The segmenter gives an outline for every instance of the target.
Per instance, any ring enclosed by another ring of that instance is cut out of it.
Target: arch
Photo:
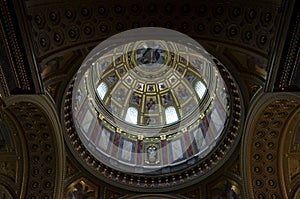
[[[244,129],[244,134],[242,138],[241,170],[242,172],[243,186],[249,188],[244,190],[244,196],[247,198],[254,198],[265,197],[265,192],[272,197],[283,198],[287,198],[287,192],[284,186],[283,187],[284,176],[280,168],[282,152],[280,145],[285,141],[283,139],[286,133],[285,129],[289,120],[291,120],[293,113],[300,108],[300,98],[298,95],[291,93],[285,93],[260,93],[252,102]]]
[[[14,192],[13,194],[8,188],[1,184],[0,185],[0,198],[9,199],[17,198],[17,197]]]
[[[281,185],[283,188],[284,192],[286,192],[289,198],[299,198],[300,188],[299,189],[300,181],[300,172],[299,168],[300,160],[300,144],[299,140],[300,128],[299,121],[300,123],[300,107],[299,105],[287,120],[283,133],[279,148],[279,157],[278,168],[280,173],[284,174],[281,181]],[[297,188],[298,189],[296,194],[294,197],[293,194]]]
[[[53,103],[50,98],[44,95],[22,95],[22,97],[18,96],[11,96],[5,99],[5,103],[6,105],[5,110],[16,119],[17,122],[22,126],[24,138],[23,147],[28,148],[28,165],[26,165],[34,176],[28,175],[23,185],[21,186],[25,186],[29,183],[32,185],[30,189],[26,190],[26,193],[21,192],[25,197],[29,197],[38,195],[40,190],[45,195],[53,196],[53,198],[62,198],[65,162],[65,155],[63,135],[59,119]],[[32,132],[36,132],[36,136],[39,134],[40,139],[31,139]],[[39,182],[34,179],[39,178],[44,178],[44,183],[43,187]],[[45,168],[37,170],[37,164],[35,161],[39,164],[43,164]],[[44,185],[48,189],[43,189]]]

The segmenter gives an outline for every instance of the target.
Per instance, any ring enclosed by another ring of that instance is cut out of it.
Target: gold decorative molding
[[[5,76],[3,72],[2,65],[0,65],[0,85],[1,83],[0,92],[0,98],[9,96],[10,92],[8,86]]]
[[[28,64],[26,58],[26,52],[23,51],[22,47],[24,47],[17,35],[17,31],[19,27],[15,23],[13,20],[14,14],[14,10],[11,10],[10,3],[4,0],[1,0],[1,8],[2,14],[0,18],[0,32],[1,30],[0,38],[3,42],[8,60],[9,68],[14,78],[15,79],[5,80],[7,82],[12,80],[16,84],[16,88],[9,88],[12,89],[19,89],[23,91],[30,92],[34,92],[33,84],[32,83],[30,77],[31,74],[26,71],[26,64]],[[4,81],[2,77],[1,81]],[[8,86],[8,83],[5,84]]]
[[[15,121],[19,124],[21,129],[18,129],[22,132],[23,140],[21,145],[26,148],[28,158],[28,162],[23,166],[28,167],[28,172],[24,173],[28,176],[23,179],[21,196],[19,197],[28,197],[37,198],[37,196],[48,197],[61,198],[63,191],[63,183],[65,162],[64,149],[64,145],[59,120],[53,104],[46,96],[32,95],[22,95],[22,97],[12,95],[5,99],[6,108],[5,109],[9,114],[13,116]],[[26,158],[22,156],[19,158]]]
[[[75,180],[75,181],[68,185],[65,191],[65,198],[97,198],[98,194],[98,187],[93,183],[84,178],[82,178]]]
[[[287,193],[285,189],[282,185],[282,180],[285,174],[283,175],[279,166],[281,163],[279,158],[283,155],[280,148],[283,141],[284,131],[286,124],[295,110],[300,107],[300,98],[296,95],[287,93],[281,94],[276,94],[270,93],[268,94],[262,94],[262,96],[257,96],[253,103],[249,113],[245,128],[245,133],[243,137],[242,144],[243,151],[242,156],[242,178],[244,182],[244,187],[248,187],[245,191],[245,197],[250,198],[264,198],[268,197],[279,198],[287,198]]]
[[[286,123],[285,129],[283,131],[282,139],[280,143],[279,158],[279,169],[281,174],[280,179],[281,177],[281,186],[283,187],[289,198],[293,198],[297,197],[292,193],[300,187],[299,179],[300,181],[300,146],[299,148],[300,142],[299,138],[300,134],[300,107],[298,107],[293,113],[290,117]]]
[[[299,39],[300,29],[300,15],[299,6],[295,5],[292,16],[296,18],[291,19],[291,24],[289,28],[289,33],[288,37],[291,37],[286,39],[289,43],[285,44],[287,45],[287,53],[283,51],[282,55],[286,55],[282,58],[283,70],[282,74],[277,74],[280,79],[278,87],[283,90],[287,87],[294,86],[295,83],[293,82],[296,77],[296,73],[299,67],[300,47]],[[291,39],[290,41],[288,40]]]
[[[168,191],[182,188],[196,183],[213,174],[216,170],[220,168],[234,151],[239,142],[241,127],[243,125],[242,120],[244,116],[244,108],[243,99],[241,98],[240,91],[235,81],[223,64],[216,60],[215,61],[230,93],[230,101],[231,113],[228,120],[228,124],[224,130],[224,134],[217,145],[215,150],[204,158],[200,160],[193,165],[187,165],[187,169],[182,169],[172,173],[168,173],[165,175],[152,175],[150,176],[131,173],[120,172],[115,169],[111,168],[96,158],[91,153],[83,143],[76,130],[72,115],[72,95],[74,83],[74,78],[70,83],[65,92],[64,107],[62,114],[64,125],[66,142],[70,148],[72,153],[76,158],[87,170],[98,178],[118,187],[128,190],[151,192]],[[117,132],[114,126],[111,130]]]

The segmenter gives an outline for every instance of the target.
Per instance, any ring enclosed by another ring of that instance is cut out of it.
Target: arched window
[[[165,109],[166,124],[168,124],[178,121],[178,116],[174,107],[172,106],[170,106]]]
[[[133,124],[137,124],[138,116],[138,111],[137,109],[133,107],[129,107],[126,114],[125,118],[125,122],[126,121]]]
[[[102,100],[103,100],[108,90],[107,85],[103,82],[101,82],[97,88],[97,90],[98,94],[101,99]]]
[[[195,90],[200,99],[202,99],[202,98],[204,95],[206,91],[206,87],[205,86],[201,81],[197,81],[195,85]]]

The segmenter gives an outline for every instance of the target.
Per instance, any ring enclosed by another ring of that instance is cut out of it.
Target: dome
[[[195,163],[209,154],[219,141],[227,122],[230,111],[228,89],[211,55],[200,45],[192,39],[178,32],[161,28],[139,28],[120,33],[102,42],[90,52],[77,73],[73,89],[72,103],[73,119],[79,136],[82,142],[92,155],[109,167],[119,171],[140,174],[161,174],[179,170]]]

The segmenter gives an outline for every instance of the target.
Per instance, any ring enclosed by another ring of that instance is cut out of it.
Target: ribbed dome
[[[191,49],[175,42],[159,40],[141,40],[119,46],[119,52],[114,49],[110,51],[98,59],[94,64],[94,71],[99,75],[95,80],[94,84],[97,89],[97,93],[106,109],[111,111],[114,116],[127,123],[139,126],[156,127],[161,127],[181,121],[189,115],[201,105],[206,93],[207,84],[210,84],[208,77],[205,77],[205,72],[208,74],[212,73],[211,63],[207,59],[196,52],[191,53]]]
[[[223,131],[229,113],[227,88],[219,72],[210,55],[196,42],[190,38],[178,32],[160,28],[141,28],[124,32],[112,37],[98,45],[88,56],[83,63],[76,77],[73,94],[73,116],[80,137],[92,154],[105,164],[119,170],[137,173],[142,173],[158,171],[163,173],[169,172],[171,167],[177,167],[183,164],[193,164],[198,158],[202,158],[210,152]]]

